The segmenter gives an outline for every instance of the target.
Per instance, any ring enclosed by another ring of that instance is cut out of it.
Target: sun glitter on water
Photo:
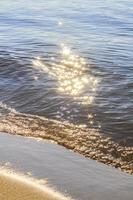
[[[86,64],[85,59],[80,57],[77,55],[75,55],[69,47],[63,44],[61,44],[60,58],[60,62],[57,63],[52,57],[51,62],[51,67],[47,66],[42,60],[41,62],[41,58],[36,58],[33,62],[33,67],[39,70],[44,73],[46,73],[50,76],[56,80],[58,86],[55,91],[64,95],[68,95],[72,97],[78,104],[87,105],[91,104],[94,100],[94,91],[95,93],[97,87],[98,81],[96,78],[91,75],[87,73],[87,71],[90,66]],[[89,94],[85,92],[89,90]]]

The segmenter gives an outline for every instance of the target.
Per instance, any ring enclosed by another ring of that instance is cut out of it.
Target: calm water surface
[[[133,2],[130,0],[110,0],[106,1],[100,0],[55,0],[51,1],[41,0],[22,0],[18,1],[6,0],[1,0],[0,3],[0,106],[0,113],[4,112],[5,105],[12,108],[20,112],[33,114],[63,121],[66,121],[85,126],[98,129],[101,133],[121,141],[127,141],[128,145],[133,145],[133,47]]]

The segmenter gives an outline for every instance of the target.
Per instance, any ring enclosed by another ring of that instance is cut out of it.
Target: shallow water
[[[122,172],[113,168],[84,157],[69,151],[59,145],[53,144],[47,141],[43,141],[37,140],[30,138],[26,138],[18,136],[12,136],[8,134],[4,134],[0,133],[0,165],[2,165],[9,169],[13,169],[18,172],[18,174],[24,173],[25,174],[36,179],[40,179],[45,182],[51,187],[67,195],[71,196],[75,199],[80,200],[107,200],[105,199],[111,200],[115,199],[120,200],[132,200],[133,192],[133,176]]]
[[[0,90],[1,114],[6,112],[6,107],[15,109],[20,112],[44,116],[53,119],[57,119],[60,121],[67,121],[76,124],[81,124],[91,128],[99,129],[101,133],[111,137],[115,140],[125,140],[126,145],[133,146],[133,138],[132,134],[133,126],[133,63],[132,59],[133,55],[133,19],[133,3],[129,0],[124,0],[94,1],[90,0],[78,1],[73,0],[69,1],[56,0],[52,1],[34,0],[22,1],[0,0]]]

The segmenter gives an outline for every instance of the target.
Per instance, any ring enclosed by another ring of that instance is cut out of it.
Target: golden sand
[[[43,185],[41,185],[35,181],[29,179],[20,175],[17,175],[13,173],[9,173],[6,171],[1,170],[0,173],[0,200],[72,200],[71,198],[67,197],[65,197],[61,194],[53,190],[47,186]]]

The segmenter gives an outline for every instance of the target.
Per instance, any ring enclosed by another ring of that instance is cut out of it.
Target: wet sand
[[[70,200],[70,198],[67,198],[51,189],[46,186],[43,186],[36,183],[32,181],[27,178],[22,177],[19,175],[9,173],[6,171],[0,170],[0,199],[3,200]]]
[[[47,141],[25,137],[17,136],[10,135],[5,133],[0,133],[0,161],[1,165],[11,168],[18,172],[30,175],[37,180],[42,180],[47,181],[47,185],[62,193],[66,196],[70,196],[74,199],[81,200],[87,200],[91,199],[96,200],[116,200],[132,200],[133,194],[133,176],[115,169],[111,167],[106,165],[82,156],[76,153],[69,151],[65,148],[49,141]]]
[[[16,134],[25,136],[40,137],[43,139],[48,139],[52,140],[65,147],[81,154],[92,159],[96,160],[108,165],[112,166],[128,173],[133,174],[133,147],[127,147],[115,142],[110,139],[112,138],[105,137],[99,134],[97,130],[82,128],[80,128],[72,124],[63,123],[55,120],[50,120],[46,118],[36,116],[17,113],[9,113],[8,115],[0,117],[0,132],[6,132],[12,134]]]

